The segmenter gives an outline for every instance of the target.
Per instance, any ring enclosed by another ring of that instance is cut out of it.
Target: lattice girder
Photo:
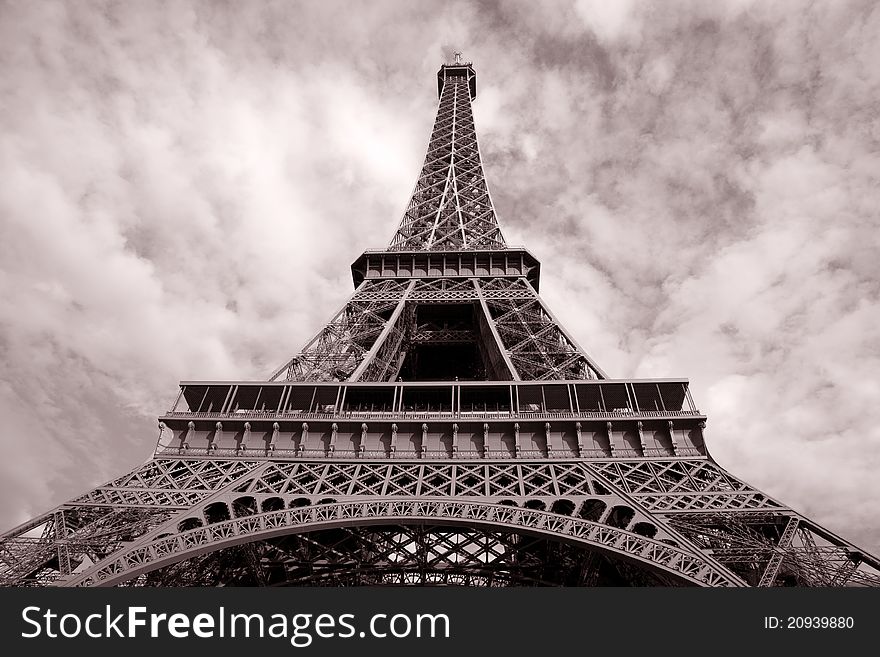
[[[471,302],[480,305],[476,310],[492,328],[497,351],[504,354],[510,378],[526,380],[577,379],[603,379],[605,375],[564,330],[550,313],[526,278],[473,277],[465,279],[414,278],[406,282],[395,280],[365,280],[347,303],[307,345],[302,352],[276,371],[271,380],[285,379],[294,381],[395,380],[412,341],[417,338],[412,322],[414,309],[418,304]]]
[[[381,500],[332,503],[257,513],[166,535],[124,550],[87,570],[65,580],[64,586],[99,586],[119,584],[147,572],[192,556],[266,538],[339,527],[418,523],[428,519],[439,525],[511,530],[530,535],[542,535],[614,554],[675,576],[692,585],[713,586],[740,586],[741,582],[703,556],[684,549],[614,527],[586,520],[540,511],[473,501],[464,502],[448,500]]]
[[[75,568],[83,568],[100,561],[165,522],[173,515],[175,509],[159,508],[128,508],[115,505],[101,506],[77,506],[69,503],[40,518],[42,524],[36,527],[40,534],[36,536],[33,531],[4,536],[0,543],[0,586],[37,586],[54,585],[73,573]]]
[[[184,581],[191,585],[211,585],[213,578],[204,574],[224,571],[224,580],[234,585],[308,585],[312,586],[393,585],[524,586],[656,585],[671,586],[682,583],[678,579],[647,568],[636,568],[631,562],[610,558],[597,551],[541,537],[502,531],[473,528],[454,528],[420,524],[348,527],[290,535],[246,544],[251,550],[228,548],[152,571],[134,580],[132,584],[142,586],[163,586]],[[249,558],[255,552],[257,559]]]
[[[501,341],[522,380],[567,379],[600,379],[605,377],[601,371],[555,320],[534,291],[530,298],[522,296],[518,298],[488,297],[486,303]]]
[[[390,250],[437,250],[505,248],[506,244],[500,230],[483,172],[472,114],[468,75],[449,75],[443,87],[434,126],[428,145],[425,161],[411,198],[397,231],[391,241]]]
[[[166,564],[188,558],[187,553],[220,550],[230,541],[247,543],[263,538],[242,535],[254,529],[252,517],[282,513],[284,531],[274,521],[258,525],[279,535],[320,529],[325,525],[287,527],[286,510],[337,508],[339,518],[318,514],[334,526],[362,526],[363,517],[351,509],[370,509],[376,523],[413,521],[417,515],[387,516],[396,503],[424,503],[425,514],[442,512],[431,504],[454,504],[442,508],[462,531],[479,519],[519,518],[524,525],[504,529],[519,534],[554,526],[560,540],[570,541],[572,523],[599,543],[584,544],[584,549],[631,549],[655,555],[642,563],[653,568],[671,554],[660,546],[677,546],[691,555],[688,568],[671,573],[692,583],[771,582],[794,580],[803,585],[876,585],[880,580],[871,557],[828,534],[816,535],[806,520],[791,544],[767,539],[768,529],[797,515],[722,470],[708,459],[630,459],[510,462],[445,461],[441,462],[399,461],[371,462],[156,458],[133,472],[77,499],[90,506],[64,505],[38,523],[30,523],[0,540],[0,581],[14,585],[66,584],[86,581],[92,572],[112,573],[116,584],[135,576],[128,571],[150,572],[154,556]],[[139,506],[131,511],[142,514],[122,522],[122,505],[98,503],[101,496],[129,494]],[[191,503],[170,509],[156,493],[161,485],[172,486]],[[713,502],[685,508],[656,502],[665,495],[676,500],[688,496]],[[208,532],[219,543],[211,548],[192,531],[227,523]],[[530,520],[505,515],[495,507],[524,512]],[[763,505],[744,506],[743,500],[764,499]],[[718,582],[707,573],[729,572]],[[121,557],[124,550],[133,550],[138,554]],[[693,560],[702,561],[706,570],[698,569]],[[699,571],[708,579],[693,581]],[[181,537],[172,547],[166,539]],[[485,515],[488,504],[495,515]]]
[[[342,381],[354,376],[379,340],[393,327],[399,316],[403,301],[412,284],[402,286],[390,281],[364,281],[346,303],[317,335],[304,347],[302,351],[274,373],[270,380],[284,379],[303,381]]]
[[[276,508],[295,504],[312,504],[331,499],[347,499],[354,502],[366,495],[375,498],[457,497],[469,501],[480,498],[507,503],[536,503],[545,508],[554,507],[560,498],[572,505],[568,512],[574,512],[573,501],[580,504],[581,498],[604,509],[594,516],[597,521],[611,522],[612,510],[625,506],[627,502],[599,483],[590,484],[581,464],[569,463],[478,464],[462,462],[453,464],[395,463],[387,465],[379,463],[297,462],[244,462],[240,460],[156,459],[130,474],[100,488],[103,494],[127,492],[143,507],[158,506],[167,514],[168,509],[154,494],[152,487],[159,481],[178,486],[185,482],[194,488],[180,491],[193,496],[194,503],[189,509],[181,508],[163,524],[152,523],[148,538],[207,521],[204,509],[221,504],[233,510],[245,493],[255,509]],[[649,526],[648,517],[632,514],[627,524]],[[3,543],[7,548],[20,542],[21,536],[7,535]],[[106,513],[108,508],[94,505],[95,513]],[[103,548],[108,555],[114,549],[107,543]],[[88,494],[79,499],[95,500],[94,494]],[[237,477],[230,480],[231,473],[238,473]],[[13,580],[15,573],[6,573]],[[51,536],[44,543],[52,543]]]
[[[677,514],[668,516],[669,523],[705,549],[710,549],[717,559],[742,576],[752,586],[880,586],[880,562],[840,538],[830,534],[802,516],[789,510],[770,512],[723,510],[716,510],[697,514]]]

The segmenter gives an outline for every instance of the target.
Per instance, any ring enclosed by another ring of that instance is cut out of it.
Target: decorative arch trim
[[[454,526],[478,526],[546,536],[565,542],[586,546],[641,563],[679,578],[682,583],[701,586],[743,586],[741,580],[690,551],[621,529],[590,521],[543,511],[502,505],[467,501],[415,500],[371,500],[323,504],[265,512],[234,518],[160,537],[111,556],[65,582],[63,586],[113,586],[150,571],[196,556],[236,545],[283,535],[304,533],[337,527],[365,526],[395,522],[402,524],[430,520],[432,524]]]

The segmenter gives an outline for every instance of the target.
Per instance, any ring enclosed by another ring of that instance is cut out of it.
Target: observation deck
[[[162,427],[157,453],[213,456],[227,454],[280,458],[531,459],[693,457],[706,455],[702,432],[706,418],[693,403],[686,379],[627,380],[390,382],[263,382],[184,381],[175,405],[159,419]]]

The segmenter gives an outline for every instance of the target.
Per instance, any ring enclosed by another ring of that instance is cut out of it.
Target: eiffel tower
[[[387,249],[365,251],[351,266],[355,292],[311,341],[266,381],[183,381],[173,408],[159,418],[159,439],[153,455],[145,464],[4,534],[0,540],[0,583],[6,586],[427,585],[520,586],[880,586],[880,560],[725,471],[708,453],[704,437],[706,417],[696,406],[685,379],[610,379],[554,316],[539,295],[540,263],[527,249],[506,245],[483,173],[472,112],[477,83],[474,67],[457,56],[437,72],[439,104],[424,163],[403,217]]]

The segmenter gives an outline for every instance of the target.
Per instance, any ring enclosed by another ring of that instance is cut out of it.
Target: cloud
[[[574,5],[578,15],[584,23],[588,27],[603,41],[614,39],[627,29],[628,24],[633,18],[634,0],[577,0]]]
[[[713,455],[730,471],[874,553],[880,552],[879,487],[874,474],[880,453],[877,222],[880,131],[876,119],[880,11],[870,2],[803,3],[450,3],[440,6],[388,1],[364,3],[175,3],[162,9],[146,4],[7,3],[0,29],[0,404],[4,419],[0,525],[12,526],[140,463],[156,443],[155,418],[173,402],[179,379],[264,379],[312,336],[351,291],[348,264],[364,249],[390,240],[422,163],[437,100],[433,75],[442,58],[460,49],[479,74],[475,116],[489,185],[509,243],[524,244],[542,260],[542,295],[566,327],[611,376],[687,376],[698,404],[709,415],[708,442]]]

